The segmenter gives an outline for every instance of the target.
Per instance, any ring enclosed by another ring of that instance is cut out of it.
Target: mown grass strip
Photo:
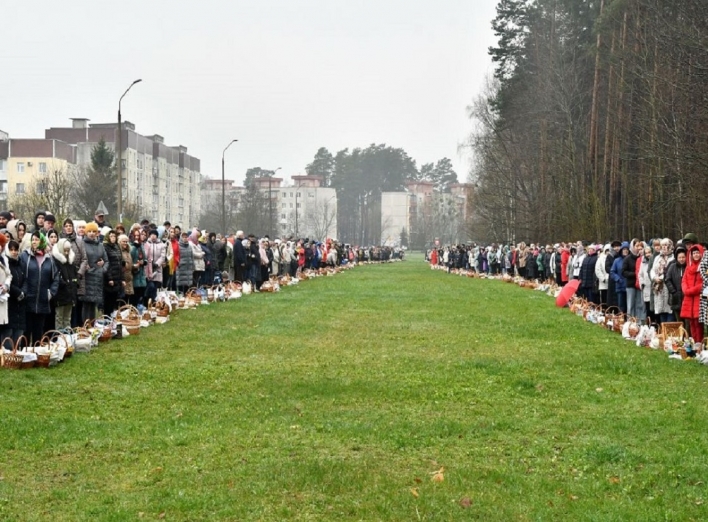
[[[0,458],[0,518],[4,520],[120,520],[165,518],[172,520],[453,520],[461,518],[551,520],[705,519],[704,475],[708,460],[702,440],[708,416],[701,393],[706,387],[706,369],[696,364],[669,360],[663,353],[641,349],[556,307],[546,295],[497,282],[455,277],[427,269],[419,258],[404,263],[362,267],[336,277],[324,277],[272,294],[260,294],[177,314],[170,322],[64,363],[55,369],[0,373],[4,391],[0,414],[3,449]],[[443,482],[430,480],[444,466]]]

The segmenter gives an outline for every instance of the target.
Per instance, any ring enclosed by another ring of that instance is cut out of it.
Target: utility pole
[[[233,139],[224,149],[222,153],[222,188],[221,223],[221,229],[222,234],[226,235],[226,225],[225,202],[225,153],[228,148],[234,143],[238,141],[237,139]]]
[[[122,133],[122,125],[121,104],[122,100],[134,85],[142,81],[141,79],[134,80],[120,98],[118,108],[118,134],[116,142],[117,150],[117,168],[118,176],[117,199],[117,207],[118,221],[122,223],[122,212],[123,208],[122,201],[123,197],[122,192]]]

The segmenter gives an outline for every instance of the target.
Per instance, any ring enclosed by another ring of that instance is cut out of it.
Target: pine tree
[[[91,154],[91,167],[78,172],[75,195],[75,210],[78,215],[92,218],[100,201],[104,202],[110,214],[116,215],[117,203],[117,172],[114,164],[115,156],[114,152],[106,143],[103,137],[93,148]]]

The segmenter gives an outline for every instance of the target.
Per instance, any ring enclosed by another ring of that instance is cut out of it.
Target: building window
[[[39,165],[39,173],[44,174],[48,173],[47,172],[47,166],[46,162],[40,162]]]
[[[290,203],[290,207],[292,210],[293,206],[293,203]]]
[[[25,187],[24,183],[16,183],[16,191],[14,191],[18,194],[24,194],[25,192]]]
[[[286,219],[286,214],[284,213],[282,214],[281,215],[281,219]]]
[[[301,197],[301,196],[300,192],[297,192],[296,197],[299,197],[297,198]]]
[[[0,181],[0,194],[7,194],[7,181]]]
[[[45,194],[46,192],[45,182],[42,181],[42,182],[37,183],[37,193],[41,195]]]
[[[290,192],[290,196],[292,199],[293,195],[293,192]]]
[[[298,201],[297,206],[298,209],[301,208],[301,202],[300,204]]]
[[[282,208],[287,208],[287,203],[282,203]]]
[[[17,165],[17,173],[20,174],[21,174],[25,172],[25,164],[22,162],[18,162]]]
[[[308,193],[308,197],[313,198],[315,197],[315,194],[313,193]]]

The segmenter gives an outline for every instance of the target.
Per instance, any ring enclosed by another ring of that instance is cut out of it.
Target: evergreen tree
[[[102,136],[100,140],[93,148],[91,154],[91,166],[77,173],[75,196],[75,211],[77,215],[92,219],[100,201],[104,202],[109,213],[115,215],[117,208],[117,172],[114,164],[115,156],[114,151],[106,143]]]
[[[306,171],[309,176],[318,176],[322,178],[323,182],[322,186],[328,187],[333,174],[335,165],[335,161],[333,156],[325,147],[321,147],[317,152],[312,162],[306,166]]]

